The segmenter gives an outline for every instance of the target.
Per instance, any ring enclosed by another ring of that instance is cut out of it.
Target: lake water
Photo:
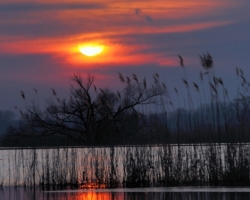
[[[3,200],[64,200],[155,200],[220,200],[250,200],[250,187],[233,188],[219,187],[180,187],[144,188],[122,189],[107,189],[85,190],[73,190],[51,191],[43,191],[39,188],[21,187],[4,187],[0,189],[0,199]]]
[[[249,175],[250,161],[250,144],[211,144],[207,145],[201,144],[194,144],[192,145],[171,145],[149,146],[130,146],[93,148],[95,147],[77,148],[68,147],[62,148],[24,149],[0,149],[0,185],[8,186],[17,185],[49,184],[74,183],[88,184],[97,182],[101,185],[115,181],[119,183],[130,182],[138,183],[137,186],[142,187],[145,182],[150,183],[150,186],[171,186],[174,181],[178,186],[182,186],[189,182],[193,185],[213,185],[213,182],[224,181],[224,184],[231,184],[233,175],[237,175],[235,180],[237,186],[244,180],[246,184],[250,183]]]
[[[0,149],[0,200],[27,200],[31,199],[46,200],[121,200],[125,199],[132,200],[148,199],[191,200],[217,200],[238,200],[250,199],[250,183],[249,179],[250,159],[250,144],[195,144],[193,145],[173,145],[151,146],[131,146],[96,148],[92,147],[80,148],[64,147],[66,148],[20,149]],[[59,184],[77,183],[81,189],[73,190],[43,190],[36,185],[61,185]],[[215,180],[219,182],[234,185],[243,184],[243,187],[183,187],[186,184],[203,185],[211,184]],[[113,180],[117,181],[123,188],[111,189],[107,189],[107,183],[110,184]],[[128,188],[128,182],[136,183],[135,188]],[[85,189],[96,185],[104,189]],[[182,187],[170,187],[166,187],[167,183],[170,186],[174,184],[182,185]],[[142,188],[144,181],[148,181],[146,187]],[[36,187],[29,187],[32,185]]]

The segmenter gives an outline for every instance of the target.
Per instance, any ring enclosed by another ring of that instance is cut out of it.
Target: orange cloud
[[[0,36],[1,41],[0,53],[5,54],[49,54],[56,62],[73,67],[92,66],[96,64],[113,65],[124,65],[128,64],[137,65],[152,63],[153,62],[163,66],[168,65],[174,65],[170,58],[167,62],[158,52],[149,51],[154,48],[150,41],[146,44],[137,44],[132,34],[184,33],[227,25],[235,21],[229,20],[198,22],[186,22],[178,21],[180,19],[193,18],[194,16],[205,15],[212,12],[222,6],[220,2],[197,1],[188,1],[168,2],[164,0],[155,1],[136,1],[128,3],[126,2],[112,2],[106,1],[105,8],[95,7],[86,10],[62,9],[57,9],[52,15],[51,10],[56,6],[50,1],[41,3],[45,8],[54,5],[48,11],[38,12],[29,11],[30,15],[34,15],[34,18],[26,18],[26,23],[34,23],[41,18],[48,21],[50,17],[64,23],[67,30],[67,25],[72,24],[76,27],[81,26],[78,33],[62,36],[40,36],[31,38],[23,36],[8,36],[4,35]],[[79,43],[90,42],[90,41],[97,42],[104,46],[104,51],[100,54],[93,57],[89,57],[82,55],[77,47]],[[152,22],[144,25],[138,15],[152,16]],[[178,20],[175,25],[160,23],[156,20],[173,20]],[[132,35],[123,40],[119,36],[124,36],[129,34]],[[64,0],[64,3],[70,3],[70,0]],[[136,9],[141,10],[136,15],[135,11]],[[100,3],[103,1],[94,1]],[[145,54],[144,50],[148,50]],[[21,21],[17,19],[18,23]],[[91,1],[85,1],[90,3]]]

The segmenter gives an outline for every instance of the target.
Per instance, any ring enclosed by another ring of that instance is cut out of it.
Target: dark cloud
[[[27,21],[24,23],[18,23],[20,22],[14,20],[13,22],[7,23],[0,23],[0,35],[16,36],[20,36],[37,37],[35,38],[44,37],[52,37],[59,36],[61,37],[73,34],[75,34],[99,31],[100,27],[98,23],[94,23],[94,20],[89,20],[85,18],[81,18],[62,21],[64,20],[57,19],[52,18],[48,20],[47,18],[43,18],[39,19],[36,19],[36,21]],[[21,15],[20,18],[22,17]]]
[[[33,37],[31,36],[38,37],[45,37],[49,36],[51,37],[58,36],[62,36],[77,32],[81,28],[77,26],[75,26],[71,29],[70,23],[65,30],[65,22],[56,19],[46,20],[41,19],[40,21],[32,22],[20,23],[16,22],[0,24],[1,32],[1,34],[5,35],[20,36],[20,35],[24,36]]]
[[[105,9],[104,5],[96,3],[93,4],[89,3],[54,3],[50,4],[34,3],[22,3],[12,4],[8,4],[0,4],[0,35],[12,35],[34,37],[43,37],[64,36],[81,32],[95,31],[100,30],[97,24],[92,21],[97,19],[88,20],[92,16],[74,18],[71,14],[67,20],[58,18],[52,11],[77,10]],[[42,14],[47,11],[51,13]]]
[[[141,12],[141,9],[137,8],[135,10],[135,14],[138,16],[140,16]]]
[[[150,15],[146,14],[142,15],[142,10],[139,8],[135,8],[135,15],[138,17],[144,18],[146,21],[151,22],[153,19]]]
[[[54,3],[50,4],[40,3],[11,3],[9,4],[1,4],[0,7],[0,12],[14,12],[21,11],[19,12],[36,11],[42,11],[61,10],[68,10],[94,9],[104,8],[105,6],[101,4],[93,3],[95,4],[87,3]]]
[[[144,16],[146,21],[151,22],[153,20],[151,16],[150,15],[146,15]]]

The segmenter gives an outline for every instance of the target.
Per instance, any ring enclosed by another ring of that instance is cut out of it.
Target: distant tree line
[[[9,110],[0,110],[0,138],[6,133],[7,129],[10,125],[13,125],[14,121],[15,114],[13,114],[15,113]]]

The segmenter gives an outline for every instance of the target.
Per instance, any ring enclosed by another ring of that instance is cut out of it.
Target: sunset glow
[[[20,89],[24,90],[26,86],[37,84],[43,88],[55,85],[65,88],[71,75],[75,73],[83,74],[91,74],[102,78],[102,83],[110,83],[106,87],[113,86],[112,80],[116,81],[117,71],[122,72],[128,76],[134,73],[140,74],[142,78],[150,76],[156,72],[164,75],[166,80],[169,80],[169,88],[177,87],[180,82],[177,77],[179,64],[177,55],[182,55],[189,69],[200,71],[199,54],[209,51],[220,67],[227,66],[228,71],[234,71],[235,66],[248,69],[246,65],[249,49],[248,25],[250,18],[249,10],[250,2],[246,1],[238,2],[232,0],[210,1],[202,0],[170,1],[160,0],[111,1],[89,0],[85,1],[73,0],[54,1],[44,0],[31,1],[19,0],[3,0],[0,4],[0,67],[1,71],[0,76],[1,80],[0,89],[6,92],[0,96],[0,102],[11,102],[3,97],[13,96],[7,92],[12,90],[15,95]],[[15,104],[14,99],[11,104]]]
[[[89,43],[91,44],[79,44],[78,47],[79,50],[83,55],[90,56],[90,57],[95,56],[99,54],[103,51],[104,47],[103,45],[95,44]]]

